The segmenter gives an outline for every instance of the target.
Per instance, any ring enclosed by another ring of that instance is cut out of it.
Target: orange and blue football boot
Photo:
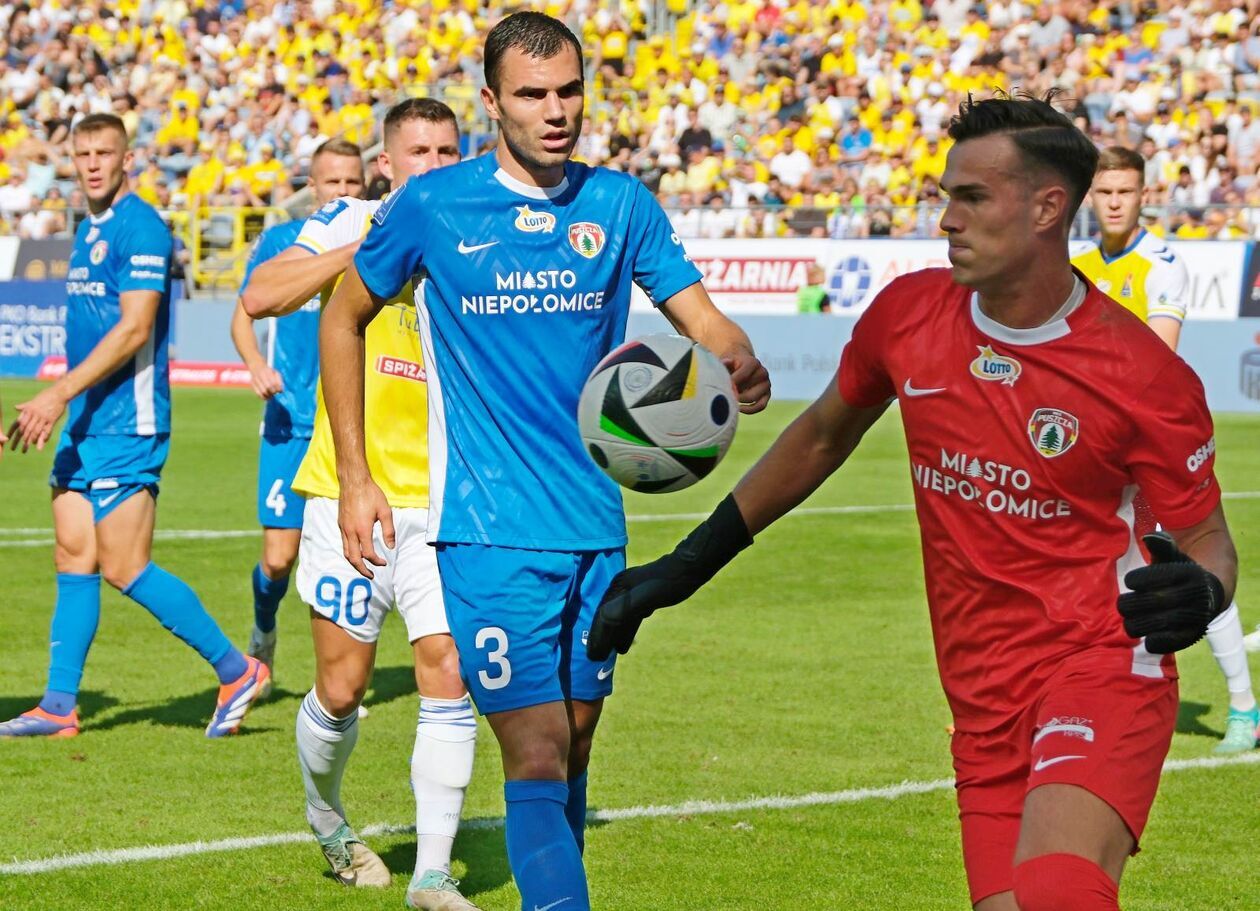
[[[0,724],[0,738],[37,736],[67,738],[76,736],[79,732],[79,723],[76,709],[65,715],[54,715],[37,706],[15,718]]]
[[[233,682],[220,686],[215,712],[206,730],[207,738],[218,738],[236,733],[253,702],[259,697],[270,678],[269,668],[255,657],[246,656],[247,668],[244,674]]]

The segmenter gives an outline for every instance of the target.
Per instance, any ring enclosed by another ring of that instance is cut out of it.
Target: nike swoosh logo
[[[493,241],[481,244],[469,246],[461,239],[457,247],[458,253],[466,255],[497,245],[499,241]]]
[[[1033,767],[1033,771],[1038,771],[1055,764],[1065,761],[1087,758],[1085,755],[1065,755],[1051,758],[1040,758]]]
[[[911,380],[907,378],[902,389],[906,395],[911,397],[915,397],[936,394],[946,391],[947,387],[925,388],[916,388],[912,386]]]
[[[571,897],[566,897],[541,907],[535,905],[534,911],[548,911],[553,908],[554,908],[563,903],[571,900]]]
[[[107,506],[115,500],[123,491],[118,490],[106,497],[101,498],[98,502],[98,506],[102,508]]]
[[[603,681],[612,675],[614,668],[601,668],[596,675],[598,680]]]

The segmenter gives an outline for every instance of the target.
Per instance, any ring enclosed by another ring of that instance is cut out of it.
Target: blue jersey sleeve
[[[120,293],[139,290],[164,292],[167,287],[173,252],[173,240],[170,232],[160,220],[155,217],[151,220],[147,219],[131,228],[120,241],[116,262],[119,270],[118,289]]]
[[[259,265],[271,259],[288,246],[280,236],[286,232],[276,230],[285,226],[275,225],[265,230],[257,239],[250,253],[238,294],[243,294],[255,268]]]
[[[640,243],[633,260],[633,280],[642,288],[654,305],[659,305],[680,291],[701,280],[702,276],[685,251],[680,240],[658,202],[644,186],[636,181],[636,196],[627,230],[629,238],[640,238]]]
[[[378,298],[391,299],[422,269],[425,242],[428,234],[418,179],[410,178],[405,185],[385,199],[372,217],[372,224],[355,257],[354,264],[367,289]]]

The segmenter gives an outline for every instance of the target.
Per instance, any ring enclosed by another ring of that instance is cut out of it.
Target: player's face
[[[421,175],[435,169],[457,163],[460,159],[458,128],[451,121],[433,122],[416,118],[403,122],[397,126],[378,159],[378,167],[390,182],[392,190],[398,188],[411,176]]]
[[[1006,276],[1022,275],[1029,267],[1035,255],[1033,243],[1041,216],[1039,197],[1012,141],[1004,135],[996,134],[958,143],[950,150],[940,186],[950,197],[939,224],[948,237],[948,254],[955,282],[982,291],[1000,287]]]
[[[481,96],[489,117],[499,123],[501,144],[512,157],[531,172],[544,172],[562,167],[572,153],[582,129],[584,99],[581,63],[576,52],[567,46],[558,54],[549,58],[533,57],[514,47],[505,53],[500,65],[498,90],[483,87]]]
[[[81,187],[88,200],[89,206],[94,212],[102,211],[110,206],[126,179],[126,175],[133,162],[132,152],[127,148],[127,139],[123,134],[113,128],[103,128],[87,132],[79,132],[74,135],[72,145],[74,166]]]
[[[321,207],[328,202],[344,196],[361,197],[364,189],[364,175],[362,163],[358,157],[354,156],[327,153],[317,157],[312,164],[311,173],[311,184],[317,206]]]
[[[1137,226],[1142,203],[1142,175],[1135,170],[1106,170],[1096,175],[1090,190],[1091,203],[1104,235],[1115,236],[1129,235]]]

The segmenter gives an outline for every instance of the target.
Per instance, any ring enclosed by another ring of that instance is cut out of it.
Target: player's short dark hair
[[[567,47],[571,47],[577,56],[580,71],[583,56],[580,42],[571,30],[556,18],[535,11],[521,11],[505,17],[490,32],[485,41],[483,65],[486,84],[497,93],[499,89],[503,58],[508,50],[515,48],[534,58],[549,59],[558,55]]]
[[[1120,146],[1111,146],[1102,150],[1099,155],[1096,173],[1100,174],[1106,171],[1135,171],[1139,176],[1139,185],[1144,185],[1145,169],[1145,160],[1142,155],[1131,149]]]
[[[98,132],[104,130],[114,130],[123,137],[125,146],[129,138],[127,128],[121,118],[111,113],[93,113],[82,118],[72,128],[71,137]]]
[[[392,106],[385,115],[383,126],[383,140],[387,143],[401,125],[414,120],[421,120],[432,123],[449,122],[454,126],[458,137],[458,122],[453,110],[443,102],[432,98],[409,98]]]
[[[1052,103],[1057,93],[1052,90],[1040,99],[1026,92],[998,93],[992,98],[974,100],[970,93],[948,125],[949,136],[958,143],[995,134],[1008,135],[1020,154],[1023,164],[1031,171],[1050,171],[1064,179],[1071,194],[1072,203],[1069,220],[1074,216],[1090,187],[1097,167],[1099,152],[1090,139],[1075,126],[1070,118],[1053,107]]]
[[[334,155],[344,157],[353,157],[361,159],[362,151],[358,144],[342,138],[334,138],[325,141],[317,147],[311,158],[312,168],[315,161],[325,155]]]

